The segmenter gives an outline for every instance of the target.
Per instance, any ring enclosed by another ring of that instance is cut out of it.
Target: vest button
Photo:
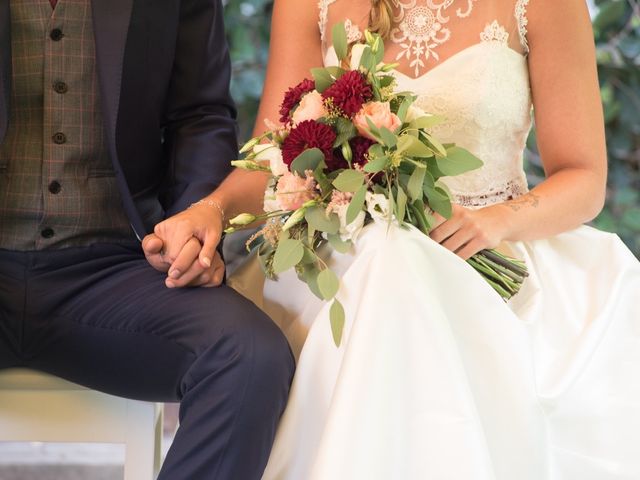
[[[50,38],[54,41],[60,41],[64,36],[64,35],[60,29],[56,28],[50,31]]]
[[[60,145],[66,143],[67,139],[67,138],[65,134],[61,132],[56,132],[52,137],[53,142],[56,144]]]
[[[49,192],[53,194],[56,194],[60,193],[61,189],[61,184],[57,181],[53,181],[49,184],[48,188]]]
[[[49,239],[53,237],[55,233],[53,229],[51,228],[46,228],[41,231],[41,236],[46,239]]]
[[[56,81],[55,83],[54,81],[53,87],[54,91],[59,94],[63,94],[67,93],[68,89],[68,85],[64,82],[60,81]]]

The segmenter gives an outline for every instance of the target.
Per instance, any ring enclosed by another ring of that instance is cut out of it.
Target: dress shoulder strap
[[[528,28],[527,8],[529,4],[529,0],[517,0],[515,8],[515,16],[517,24],[520,40],[521,45],[525,54],[529,54],[529,46],[527,36],[528,31],[527,26]]]
[[[324,43],[325,36],[326,26],[327,28],[328,14],[329,6],[337,0],[319,0],[318,6],[319,8],[319,26],[321,38]]]

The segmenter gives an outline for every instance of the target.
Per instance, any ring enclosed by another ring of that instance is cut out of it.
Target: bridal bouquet
[[[349,45],[344,25],[337,25],[333,31],[333,45],[341,66],[312,69],[313,80],[307,79],[286,92],[280,110],[280,125],[249,141],[240,151],[246,158],[233,162],[236,167],[269,172],[270,180],[264,199],[264,215],[241,214],[230,221],[229,233],[259,220],[267,222],[248,242],[248,247],[257,242],[257,254],[265,274],[271,278],[292,268],[318,298],[333,302],[330,308],[331,327],[335,343],[339,346],[345,317],[344,309],[336,297],[340,281],[316,252],[327,242],[337,252],[348,252],[366,222],[383,219],[403,226],[412,225],[427,235],[435,224],[434,211],[448,219],[452,211],[451,196],[440,177],[459,175],[482,166],[482,162],[468,151],[453,144],[442,144],[428,131],[444,119],[426,113],[414,105],[415,96],[408,92],[396,93],[393,72],[396,65],[383,64],[384,49],[382,40],[378,35],[366,32],[366,43]],[[483,250],[468,261],[504,299],[516,294],[528,273],[523,263],[506,257],[495,251]],[[359,57],[358,65],[351,64]]]

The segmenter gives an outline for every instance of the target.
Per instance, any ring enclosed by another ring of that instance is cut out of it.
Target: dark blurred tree
[[[602,99],[604,108],[608,143],[609,165],[609,187],[606,207],[594,223],[598,228],[618,233],[635,254],[640,257],[640,0],[595,0],[594,33],[597,46]],[[225,14],[234,69],[232,91],[239,107],[241,138],[246,140],[251,134],[261,93],[267,59],[272,0],[226,0],[225,5]],[[539,157],[535,151],[535,130],[530,136],[527,169],[531,183],[536,185],[542,178],[542,170]]]

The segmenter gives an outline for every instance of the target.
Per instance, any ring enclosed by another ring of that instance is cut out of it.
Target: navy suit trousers
[[[148,265],[138,244],[123,245],[101,244],[88,247],[36,252],[19,252],[0,250],[0,368],[26,367],[50,373],[90,388],[125,397],[151,401],[180,402],[180,426],[159,476],[159,480],[259,480],[266,464],[278,421],[285,405],[294,368],[294,362],[285,338],[273,322],[251,303],[226,286],[215,288],[167,289],[164,285],[165,276]]]

